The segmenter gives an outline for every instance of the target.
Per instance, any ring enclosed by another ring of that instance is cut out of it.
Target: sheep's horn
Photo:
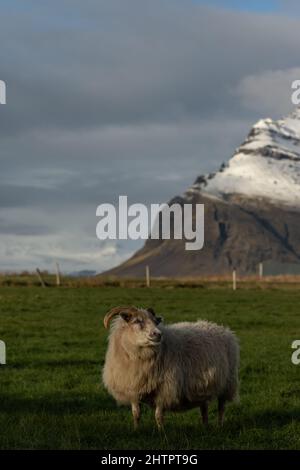
[[[132,306],[127,306],[123,307],[119,306],[113,308],[105,315],[104,320],[104,325],[106,329],[109,327],[109,324],[111,320],[113,317],[122,313],[126,313],[130,315],[134,315],[138,313],[138,309],[136,307]]]

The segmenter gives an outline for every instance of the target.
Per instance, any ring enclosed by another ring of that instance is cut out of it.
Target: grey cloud
[[[63,134],[62,139],[59,132],[56,137],[45,135],[42,139],[27,139],[23,136],[18,139],[22,152],[17,158],[19,167],[15,172],[15,166],[8,162],[5,177],[0,175],[0,207],[50,207],[73,206],[84,203],[95,208],[100,202],[114,202],[119,194],[127,194],[134,200],[141,202],[162,202],[183,191],[191,184],[199,172],[211,171],[212,166],[218,167],[220,157],[224,160],[230,157],[233,150],[245,136],[249,125],[248,121],[224,120],[213,121],[190,123],[183,125],[162,125],[142,127],[114,128],[96,132]],[[35,146],[35,155],[29,154],[24,160],[23,153],[27,153],[28,140]],[[12,141],[4,146],[7,153],[11,151]],[[223,131],[222,139],[215,139]],[[168,176],[176,173],[176,178]],[[55,166],[51,171],[51,164]]]
[[[119,194],[127,194],[132,202],[162,202],[185,190],[199,173],[213,171],[230,156],[244,138],[250,127],[270,102],[269,96],[263,108],[260,91],[246,77],[264,77],[267,71],[285,71],[297,66],[300,37],[300,20],[284,14],[259,14],[211,9],[194,3],[165,0],[93,0],[66,0],[47,2],[28,0],[25,7],[13,2],[2,8],[0,38],[1,79],[7,82],[7,106],[0,106],[0,135],[1,141],[0,164],[0,238],[3,249],[0,253],[1,266],[10,264],[5,249],[14,254],[11,261],[12,266],[32,266],[39,261],[46,263],[48,253],[62,255],[67,250],[66,264],[73,269],[80,264],[80,257],[100,270],[118,262],[138,245],[116,245],[116,254],[107,254],[92,264],[93,252],[99,246],[95,237],[95,208],[101,202],[116,202]],[[275,111],[280,113],[285,104],[282,98]]]
[[[256,75],[250,75],[243,78],[236,91],[241,100],[241,104],[248,108],[256,111],[260,111],[262,116],[268,115],[266,116],[280,117],[284,114],[288,114],[294,107],[291,100],[292,92],[291,86],[294,80],[300,79],[300,67],[282,70],[268,70]]]
[[[10,106],[3,111],[2,134],[17,133],[32,129],[86,129],[110,125],[138,124],[153,122],[179,121],[184,118],[204,118],[229,111],[237,115],[241,113],[238,102],[229,91],[246,75],[258,73],[266,68],[287,68],[295,65],[300,37],[299,20],[275,15],[262,15],[213,10],[187,2],[183,4],[163,1],[153,1],[150,5],[140,1],[111,0],[108,5],[103,1],[84,3],[84,8],[77,2],[61,1],[59,9],[66,13],[72,9],[72,19],[62,22],[58,20],[54,2],[52,8],[44,7],[46,13],[50,14],[51,21],[40,13],[35,21],[35,8],[30,22],[21,24],[14,31],[14,37],[11,45],[10,17],[1,30],[0,39],[2,46],[2,72],[8,84]],[[15,53],[13,64],[9,58]],[[23,18],[21,13],[17,26]]]
[[[27,224],[24,222],[19,223],[15,222],[11,223],[1,216],[0,221],[0,234],[13,235],[17,233],[20,236],[26,236],[30,235],[39,236],[48,235],[54,232],[53,227],[46,226],[40,225]]]

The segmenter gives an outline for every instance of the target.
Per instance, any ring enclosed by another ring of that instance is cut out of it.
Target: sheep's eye
[[[142,320],[138,318],[134,320],[134,324],[137,324],[141,326],[143,325],[143,320]]]

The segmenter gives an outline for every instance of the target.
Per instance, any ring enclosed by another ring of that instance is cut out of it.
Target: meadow
[[[1,285],[0,290],[0,339],[7,343],[7,365],[0,367],[0,449],[300,449],[300,367],[291,363],[291,342],[300,338],[300,288],[239,289],[235,292],[227,288],[175,287],[130,288],[102,286],[94,287],[87,286],[50,288],[10,286]],[[103,316],[109,308],[121,304],[133,304],[147,307],[151,306],[169,322],[204,318],[230,326],[239,337],[241,348],[241,404],[228,406],[223,429],[216,425],[216,405],[210,407],[210,426],[205,430],[201,423],[198,409],[183,413],[167,413],[165,421],[165,434],[160,434],[156,429],[152,410],[144,406],[139,431],[133,431],[130,409],[117,406],[101,385],[101,374],[107,342],[107,332],[103,326]]]

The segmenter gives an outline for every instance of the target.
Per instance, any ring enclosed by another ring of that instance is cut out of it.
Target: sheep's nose
[[[151,339],[159,340],[161,337],[161,332],[158,330],[154,330],[150,332],[150,335]]]

